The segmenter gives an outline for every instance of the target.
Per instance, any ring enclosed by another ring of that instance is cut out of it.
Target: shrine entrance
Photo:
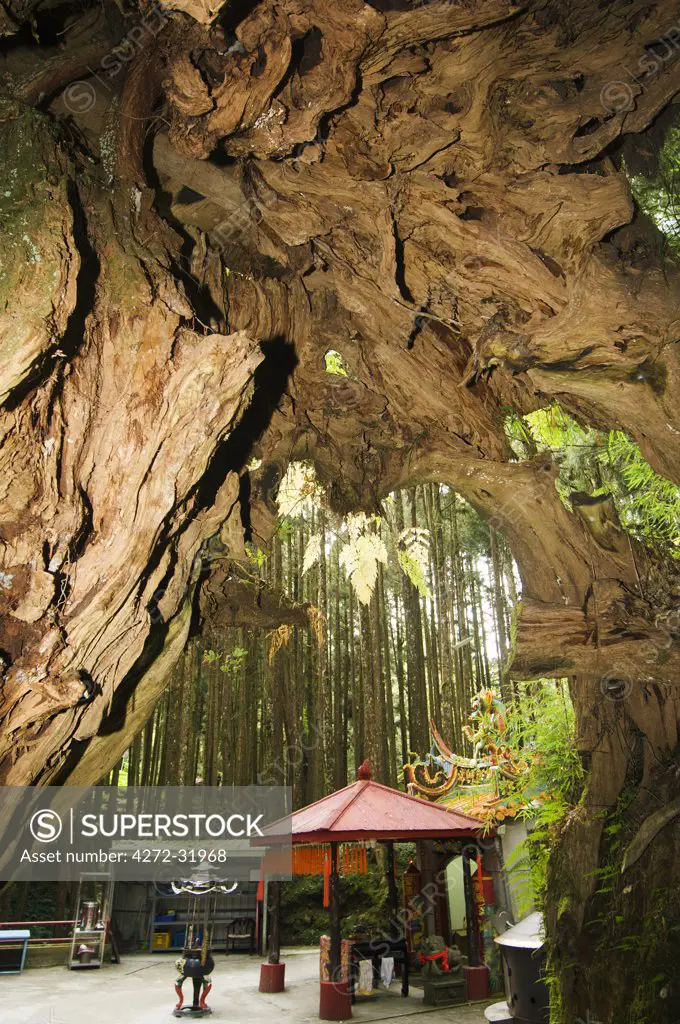
[[[352,1015],[352,1004],[367,977],[366,962],[371,961],[375,977],[381,975],[383,960],[401,968],[403,997],[409,994],[409,968],[415,964],[422,970],[426,1002],[459,1002],[469,998],[484,998],[488,993],[488,970],[481,961],[478,923],[469,862],[481,856],[481,842],[488,833],[480,819],[437,806],[372,781],[369,764],[363,763],[357,782],[292,814],[292,818],[272,826],[254,844],[274,849],[292,838],[293,850],[308,850],[310,872],[324,873],[330,926],[326,975],[320,979],[320,1020],[344,1020]],[[340,903],[341,872],[344,864],[357,860],[352,848],[367,842],[385,844],[386,871],[390,913],[379,933],[362,938],[343,937]],[[446,937],[450,935],[446,889],[446,862],[459,851],[463,858],[468,927],[466,962],[457,948],[449,946]],[[274,881],[270,906],[269,963],[263,966],[261,990],[271,991],[269,976],[273,965],[283,984],[283,973],[280,969],[280,882]],[[413,842],[419,843],[418,864],[407,875],[408,904],[400,908],[394,864],[394,843]],[[455,844],[436,850],[433,843]]]

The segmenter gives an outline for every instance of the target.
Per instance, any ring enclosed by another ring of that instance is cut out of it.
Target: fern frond
[[[322,534],[313,534],[310,538],[305,549],[303,563],[303,574],[306,574],[320,559],[322,548]]]

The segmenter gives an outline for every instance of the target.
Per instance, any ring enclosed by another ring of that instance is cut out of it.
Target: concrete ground
[[[0,1024],[171,1024],[174,1002],[175,956],[164,954],[127,955],[119,966],[106,964],[99,970],[68,970],[64,968],[46,968],[27,970],[21,975],[0,975]],[[217,956],[213,977],[214,985],[208,1001],[214,1012],[207,1020],[235,1024],[300,1024],[318,1020],[318,950],[292,950],[282,954],[286,964],[286,991],[280,994],[265,995],[258,992],[260,958],[245,955]],[[397,1021],[405,1024],[484,1024],[484,1002],[447,1009],[434,1009],[424,1006],[421,991],[414,989],[406,1000],[399,995],[399,982],[395,980],[389,992],[381,989],[380,998],[355,1004],[353,1019],[358,1022]],[[191,983],[185,982],[186,998],[190,1001]]]

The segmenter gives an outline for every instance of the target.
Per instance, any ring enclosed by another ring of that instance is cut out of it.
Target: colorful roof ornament
[[[469,718],[471,724],[464,727],[464,733],[474,745],[474,757],[468,758],[456,754],[446,745],[434,723],[430,722],[432,745],[429,754],[404,765],[404,777],[410,794],[482,820],[489,826],[528,810],[536,799],[544,799],[546,795],[527,792],[529,769],[528,761],[516,753],[507,742],[508,715],[498,693],[486,687],[475,696]]]

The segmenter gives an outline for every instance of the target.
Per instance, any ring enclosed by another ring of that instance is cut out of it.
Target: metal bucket
[[[94,901],[90,902],[85,902],[81,905],[80,924],[80,930],[89,931],[95,930],[96,924],[99,918],[99,912],[100,908],[98,902]]]

